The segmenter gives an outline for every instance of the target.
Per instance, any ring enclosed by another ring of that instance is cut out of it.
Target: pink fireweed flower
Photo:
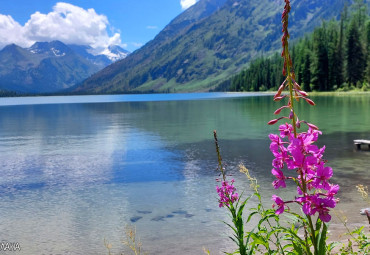
[[[318,127],[312,124],[306,122],[309,126],[312,125],[310,126],[314,126],[314,128],[309,127],[308,131],[306,132],[309,134],[313,135],[312,142],[316,142],[318,140],[318,136],[322,134],[322,132],[318,130]]]
[[[312,210],[313,214],[317,212],[319,213],[319,218],[324,222],[328,222],[331,220],[331,216],[329,213],[329,209],[327,208],[334,208],[336,205],[336,201],[332,198],[321,198],[317,197],[314,202],[314,207]]]
[[[311,215],[318,214],[318,216],[323,222],[327,222],[331,220],[330,209],[335,207],[337,201],[334,197],[337,193],[339,189],[339,185],[334,185],[330,183],[333,172],[332,168],[325,166],[326,161],[322,159],[325,147],[319,148],[314,143],[318,140],[318,136],[322,133],[314,125],[307,123],[309,127],[307,132],[297,133],[295,137],[292,125],[287,123],[279,126],[280,135],[270,133],[269,137],[271,141],[270,149],[274,157],[272,162],[273,168],[271,172],[276,178],[272,183],[275,189],[286,187],[286,180],[293,179],[297,182],[297,191],[298,197],[294,200],[302,206],[302,211],[307,215]],[[288,202],[284,202],[280,197],[274,195],[272,199],[278,207],[275,214],[281,214],[285,209]],[[285,167],[294,170],[298,173],[296,177],[285,176],[283,171]]]
[[[338,192],[340,188],[339,185],[336,184],[336,185],[331,184],[327,194],[328,199],[329,198],[334,198],[334,197]]]
[[[329,191],[331,187],[328,181],[332,176],[333,175],[333,171],[331,167],[325,167],[323,162],[320,162],[317,166],[316,173],[316,177],[313,183],[315,187],[319,189],[321,188],[326,190]]]
[[[276,204],[278,208],[276,209],[275,213],[278,215],[283,213],[285,209],[286,206],[283,200],[279,197],[275,195],[274,196],[273,194],[272,199],[275,203],[274,205],[273,203],[273,208],[274,208]]]
[[[276,157],[273,159],[272,166],[277,169],[283,169],[284,167],[284,162],[286,162],[290,160],[288,155],[286,151],[284,151],[279,154],[274,156]]]
[[[277,189],[281,187],[286,188],[285,178],[286,180],[286,178],[283,173],[280,169],[272,169],[271,171],[273,175],[278,179],[273,182],[273,185],[276,190]]]
[[[279,126],[280,136],[282,138],[286,137],[290,137],[293,131],[293,128],[291,124],[286,123],[284,124]]]
[[[217,186],[216,189],[219,196],[219,207],[223,207],[225,205],[228,207],[237,200],[239,196],[237,192],[236,194],[236,189],[233,184],[235,180],[231,180],[230,184],[226,181],[222,181],[222,186],[220,187]]]
[[[270,148],[271,152],[273,153],[275,157],[278,157],[282,152],[286,152],[287,151],[283,144],[285,143],[276,135],[271,134],[269,137],[272,142],[271,141]]]
[[[273,207],[277,206],[275,213],[279,215],[283,213],[288,203],[296,202],[301,206],[304,213],[309,216],[318,213],[318,217],[324,222],[328,222],[332,219],[329,213],[329,208],[334,208],[337,201],[334,197],[337,193],[339,189],[339,185],[332,185],[329,181],[333,174],[332,168],[325,166],[326,161],[322,159],[325,149],[325,145],[321,148],[314,144],[321,133],[316,125],[303,121],[299,120],[294,107],[294,102],[302,99],[311,105],[316,105],[308,96],[308,95],[295,80],[294,70],[291,57],[290,58],[288,43],[289,36],[288,27],[288,17],[291,9],[289,0],[284,0],[285,4],[282,16],[282,51],[281,55],[284,59],[283,70],[283,75],[287,77],[272,100],[279,101],[286,97],[289,97],[287,104],[277,109],[274,113],[276,115],[280,114],[282,109],[289,108],[290,112],[288,116],[281,117],[268,122],[269,125],[273,125],[283,118],[290,120],[293,125],[287,123],[279,126],[280,135],[270,134],[269,138],[271,139],[270,149],[274,157],[272,164],[274,168],[270,171],[276,178],[273,182],[273,186],[277,189],[281,187],[286,188],[285,180],[292,179],[296,183],[298,196],[294,201],[284,201],[279,197],[275,195],[271,196],[274,203]],[[285,176],[283,171],[285,166],[289,170],[296,170],[296,177]],[[297,128],[300,128],[302,122],[308,126],[308,132],[297,133]],[[289,95],[282,95],[283,90],[289,86]],[[310,225],[312,233],[316,230]],[[315,247],[315,253],[317,253],[316,245]]]
[[[300,203],[302,206],[302,211],[307,215],[313,215],[314,213],[313,209],[314,205],[314,200],[315,202],[318,195],[306,195],[300,194],[304,196],[296,198],[296,202]],[[302,191],[301,192],[302,194]]]
[[[294,138],[290,140],[292,141],[291,142],[287,148],[292,157],[292,160],[288,162],[287,161],[288,167],[289,169],[302,168],[303,166],[305,157],[303,147],[303,143],[302,139],[298,138]]]

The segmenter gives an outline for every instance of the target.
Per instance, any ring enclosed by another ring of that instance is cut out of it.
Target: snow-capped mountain
[[[128,56],[130,53],[119,46],[117,45],[113,45],[101,51],[98,51],[89,46],[79,45],[68,45],[74,52],[89,60],[101,68],[103,68],[114,62],[122,59]]]
[[[0,52],[0,90],[28,93],[53,93],[63,89],[66,89],[78,83],[112,63],[127,56],[130,53],[117,46],[112,46],[95,54],[96,50],[89,46],[73,45],[67,45],[59,41],[54,41],[50,42],[37,42],[28,48],[23,48],[14,44],[4,47]]]
[[[101,52],[101,54],[106,56],[113,62],[126,58],[129,54],[130,53],[119,46],[117,45],[112,45],[108,47],[108,48]]]
[[[61,57],[72,53],[72,50],[66,45],[59,41],[54,41],[50,42],[38,42],[34,43],[31,47],[27,49],[30,53],[52,57]]]

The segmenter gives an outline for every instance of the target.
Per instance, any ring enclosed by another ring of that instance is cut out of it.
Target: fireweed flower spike
[[[223,181],[221,187],[216,187],[218,195],[219,195],[219,207],[227,206],[228,207],[236,201],[237,201],[238,197],[238,193],[236,193],[236,189],[233,184],[235,182],[232,179],[229,185],[228,181]]]
[[[215,186],[219,197],[219,207],[225,207],[229,212],[232,220],[232,224],[226,223],[234,232],[232,239],[238,246],[238,254],[243,255],[247,255],[247,244],[245,241],[244,223],[243,216],[243,211],[246,204],[249,198],[241,202],[241,197],[236,191],[234,184],[234,178],[229,182],[227,181],[224,167],[223,166],[220,150],[218,143],[217,134],[214,130],[214,137],[218,159],[218,168],[221,172],[222,176],[222,180],[221,187]]]
[[[291,111],[284,111],[288,115],[268,121],[269,126],[275,124],[280,120],[286,119],[291,123],[286,123],[279,126],[279,134],[270,134],[269,137],[271,141],[270,149],[274,157],[272,164],[273,168],[270,172],[277,178],[273,183],[274,189],[286,188],[286,180],[293,180],[297,186],[297,194],[294,200],[286,201],[275,195],[271,196],[274,203],[273,207],[278,209],[274,212],[278,215],[282,214],[285,210],[288,203],[296,203],[300,205],[303,213],[307,216],[307,225],[304,229],[309,235],[315,250],[316,255],[321,248],[317,246],[317,239],[316,234],[318,230],[326,233],[327,228],[317,224],[314,226],[311,216],[316,215],[322,222],[326,223],[331,220],[330,209],[335,207],[338,201],[335,197],[339,189],[339,185],[334,185],[329,182],[333,175],[333,171],[331,167],[326,166],[326,162],[323,158],[323,154],[325,150],[325,145],[321,148],[314,144],[322,133],[316,125],[307,122],[299,119],[295,111],[294,103],[302,99],[310,105],[314,106],[315,104],[295,80],[295,76],[291,59],[289,54],[288,43],[289,36],[288,27],[288,21],[290,9],[290,0],[285,0],[284,10],[282,16],[282,30],[283,34],[282,39],[282,56],[284,60],[283,74],[286,78],[279,88],[274,98],[274,101],[280,101],[287,97],[287,104],[277,109],[273,114],[278,115],[287,107]],[[301,128],[301,123],[305,123],[306,130],[298,133],[297,129]],[[288,94],[282,96],[282,92],[288,87]],[[288,173],[283,173],[285,168]]]
[[[218,167],[222,175],[222,180],[221,187],[217,186],[216,187],[217,192],[219,196],[219,207],[223,207],[224,206],[228,207],[232,206],[233,203],[237,201],[239,197],[238,193],[236,193],[236,189],[233,184],[235,183],[234,179],[231,180],[229,184],[227,180],[226,179],[226,175],[224,167],[222,163],[222,159],[218,142],[217,133],[215,129],[214,132],[214,137],[218,159]]]

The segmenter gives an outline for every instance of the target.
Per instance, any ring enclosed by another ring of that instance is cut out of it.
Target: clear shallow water
[[[271,97],[216,93],[211,94],[144,95],[29,98],[0,98],[0,174],[0,235],[3,240],[20,243],[23,254],[107,254],[103,244],[104,237],[111,241],[115,250],[121,249],[120,242],[125,224],[135,224],[145,248],[153,254],[202,254],[202,246],[209,248],[213,254],[220,254],[230,244],[226,237],[227,232],[221,221],[227,218],[224,210],[217,208],[217,198],[215,189],[217,174],[215,170],[217,163],[212,133],[215,128],[218,132],[223,156],[240,187],[248,192],[248,185],[244,177],[237,172],[237,165],[242,161],[261,184],[267,205],[271,204],[271,158],[267,136],[278,128],[265,125],[280,104],[272,101]],[[305,106],[298,110],[300,118],[309,120],[319,126],[324,134],[318,141],[327,146],[326,156],[335,172],[334,181],[341,185],[340,197],[342,202],[338,207],[348,215],[350,224],[366,223],[365,219],[357,213],[363,205],[356,192],[355,185],[361,183],[370,186],[369,162],[370,151],[354,151],[352,139],[370,139],[370,94],[360,96],[328,97],[321,96],[313,98],[318,105],[314,108]],[[287,197],[292,194],[288,191],[281,191],[281,195]],[[340,226],[334,223],[333,228]]]

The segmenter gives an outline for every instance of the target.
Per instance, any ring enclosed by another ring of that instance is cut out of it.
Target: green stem
[[[310,215],[307,215],[307,216],[309,223],[309,224],[311,231],[310,235],[311,235],[312,240],[314,248],[314,254],[316,255],[318,254],[317,243],[316,244],[315,230],[313,225],[312,220]]]
[[[244,235],[243,222],[242,218],[238,217],[236,208],[234,208],[233,204],[230,204],[230,205],[229,209],[231,213],[233,218],[233,222],[235,227],[237,231],[238,243],[239,249],[239,253],[242,255],[246,255],[246,249],[244,243]]]
[[[220,152],[220,150],[218,142],[217,133],[215,129],[214,132],[214,137],[216,149],[218,160],[218,166],[222,174],[223,181],[226,181],[226,177],[223,166],[222,162],[222,158]]]
[[[286,255],[285,254],[283,247],[282,247],[280,242],[279,240],[278,233],[277,235],[275,231],[274,235],[277,241],[278,246],[280,249],[282,253],[282,255]],[[259,202],[261,206],[262,212],[266,212],[265,211],[264,207],[260,198],[259,197]],[[270,228],[272,229],[272,226],[268,218],[267,221],[267,222]],[[260,214],[262,215],[261,211]]]
[[[292,82],[290,60],[288,46],[288,42],[286,42],[285,49],[285,59],[287,67],[287,75],[289,88],[290,102],[290,108],[293,114],[292,125],[293,125],[294,137],[297,138],[296,117],[295,119],[296,116],[294,108],[293,85]],[[312,220],[310,215],[307,215],[308,221],[309,221],[310,235],[313,243],[314,249],[315,254],[319,254],[318,253],[316,242],[315,231],[312,221]],[[301,179],[304,195],[307,192],[306,181],[301,170]]]
[[[294,106],[293,87],[291,75],[291,70],[289,53],[288,46],[288,42],[287,40],[285,47],[285,60],[287,67],[287,72],[290,98],[290,108],[293,113],[292,126],[293,124],[294,137],[297,138],[296,121],[295,116]]]

